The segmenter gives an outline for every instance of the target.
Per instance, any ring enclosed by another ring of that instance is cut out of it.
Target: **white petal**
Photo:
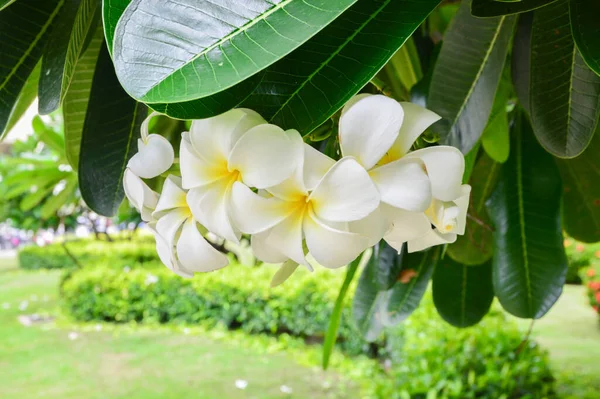
[[[266,123],[262,117],[252,110],[244,109],[234,109],[220,115],[210,118],[193,121],[190,131],[190,140],[193,147],[201,158],[209,163],[220,163],[227,159],[232,149],[239,138],[248,130],[257,125]]]
[[[363,99],[374,95],[375,94],[367,93],[362,93],[354,96],[345,104],[342,110],[342,115],[346,113],[351,107],[359,101]]]
[[[230,217],[231,189],[228,179],[223,179],[214,182],[209,185],[192,189],[188,193],[187,198],[187,202],[194,217],[199,223],[206,227],[209,231],[222,238],[238,243],[241,236],[240,231],[234,227]]]
[[[261,233],[255,234],[251,236],[251,245],[254,256],[263,262],[276,264],[285,262],[289,258],[284,254],[280,252],[277,248],[272,246],[267,243],[267,238],[271,233],[270,229],[266,231]]]
[[[280,285],[284,283],[297,269],[299,265],[295,261],[289,260],[282,265],[275,274],[272,279],[270,285],[272,288]]]
[[[350,232],[356,233],[369,238],[369,246],[372,246],[378,243],[389,229],[391,225],[391,221],[387,219],[381,209],[381,205],[376,210],[364,218],[357,221],[349,222],[349,228]]]
[[[280,183],[291,176],[297,168],[302,166],[304,152],[302,139],[299,133],[294,130],[285,131],[274,125],[264,124],[255,127],[246,132],[237,142],[231,152],[228,163],[229,170],[239,170],[244,183],[251,187],[266,188]]]
[[[304,183],[303,168],[299,167],[294,172],[289,178],[278,184],[267,188],[266,191],[270,194],[280,199],[287,201],[294,202],[304,200],[308,195],[308,191]]]
[[[378,207],[380,200],[380,196],[374,184],[366,171],[357,161],[350,157],[345,157],[336,163],[326,174],[311,194],[309,199],[317,216],[329,221],[350,221],[362,219]]]
[[[461,185],[461,196],[454,201],[460,210],[457,227],[456,227],[454,232],[459,235],[464,235],[466,226],[466,220],[469,202],[471,190],[471,185]]]
[[[142,123],[140,128],[141,134],[141,138],[144,142],[145,141],[149,135],[149,124],[151,120],[152,119],[156,116],[162,115],[161,114],[155,111],[149,114]]]
[[[433,246],[451,243],[455,242],[458,236],[454,233],[443,234],[439,233],[436,229],[432,229],[427,233],[424,236],[408,241],[408,252],[410,253],[420,251],[429,248]]]
[[[123,180],[124,191],[129,201],[141,214],[142,220],[147,222],[152,220],[152,212],[157,205],[158,199],[158,194],[152,190],[137,176],[129,169],[126,169]]]
[[[178,275],[182,277],[189,278],[194,274],[184,269],[178,261],[174,253],[174,247],[170,247],[168,243],[154,230],[154,235],[156,243],[156,248],[159,258],[164,265]]]
[[[164,137],[156,134],[152,134],[147,137],[146,141],[138,140],[138,151],[129,161],[127,167],[131,169],[133,173],[142,178],[153,178],[167,171],[172,166],[174,159],[174,151],[172,146],[168,140]]]
[[[196,226],[196,222],[191,218],[186,221],[183,227],[181,234],[177,243],[177,255],[179,260],[185,269],[192,272],[210,272],[227,266],[229,262],[227,256],[217,250],[207,242],[205,238],[201,235]]]
[[[159,235],[165,240],[170,247],[174,247],[175,241],[176,236],[185,220],[189,217],[189,213],[182,209],[178,208],[171,211],[166,214],[158,219],[156,223],[156,230]]]
[[[208,163],[199,156],[192,146],[189,140],[189,133],[183,132],[180,148],[180,169],[182,177],[182,186],[187,189],[207,185],[228,175],[225,161],[221,164]]]
[[[407,154],[418,137],[431,125],[441,119],[439,115],[419,105],[407,102],[400,103],[404,111],[404,120],[400,129],[399,134],[388,154],[392,160],[396,160]]]
[[[305,188],[310,191],[314,189],[323,177],[336,162],[331,158],[305,143],[304,146],[304,160],[303,175]]]
[[[274,197],[268,198],[261,197],[242,183],[235,182],[232,189],[231,200],[231,214],[235,225],[243,232],[249,234],[254,234],[262,232],[269,229],[280,222],[294,211],[294,205]]]
[[[310,253],[319,264],[328,268],[336,268],[345,266],[360,255],[369,245],[369,239],[359,234],[338,230],[326,225],[324,222],[319,220],[313,212],[309,211],[308,215],[304,219],[304,230],[306,243]]]
[[[425,172],[423,163],[417,159],[412,160],[400,159],[400,160],[389,163],[371,170],[369,174],[380,192],[381,197],[381,201],[398,208],[418,212],[422,212],[428,208],[432,198],[430,180]]]
[[[384,238],[387,243],[398,251],[401,251],[402,245],[407,241],[416,239],[423,236],[432,230],[431,224],[425,214],[416,212],[411,212],[396,208],[388,207],[385,212],[392,221],[392,227],[384,237]]]
[[[275,248],[285,255],[299,264],[308,265],[305,255],[302,243],[303,239],[303,227],[304,211],[299,211],[292,214],[271,229],[270,233],[266,239],[266,243],[271,247]]]
[[[412,159],[417,158],[422,160],[425,165],[427,174],[431,182],[432,192],[433,197],[445,201],[452,201],[459,197],[461,193],[461,188],[465,165],[464,156],[457,148],[449,146],[435,146],[415,151],[406,155],[404,159]]]
[[[388,151],[396,139],[402,124],[404,111],[397,101],[382,95],[372,95],[361,99],[349,107],[341,116],[339,126],[339,134],[341,150],[344,156],[353,156],[368,170],[374,166]]]
[[[181,188],[181,178],[171,175],[169,175],[164,182],[162,191],[155,210],[155,217],[159,217],[167,211],[177,208],[188,208],[186,200],[186,191]]]

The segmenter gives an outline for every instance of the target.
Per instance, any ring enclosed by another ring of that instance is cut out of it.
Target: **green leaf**
[[[472,188],[468,211],[467,212],[467,222],[465,234],[458,237],[457,241],[447,247],[447,254],[453,259],[459,263],[467,265],[479,265],[487,261],[492,257],[493,251],[493,231],[492,224],[485,206],[486,201],[489,197],[496,186],[500,165],[484,154],[477,162],[473,173],[469,182]]]
[[[64,128],[65,136],[65,149],[67,160],[73,169],[77,170],[79,162],[80,145],[92,84],[99,53],[104,41],[102,28],[98,28],[88,47],[78,62],[72,78],[71,83],[65,97],[63,107]]]
[[[37,96],[38,83],[39,81],[41,67],[41,63],[38,63],[34,70],[27,79],[13,107],[3,133],[8,134],[29,108]],[[0,139],[3,139],[3,134],[0,130]]]
[[[579,241],[591,243],[600,241],[600,129],[597,128],[595,135],[587,149],[579,157],[572,159],[558,159],[557,162],[562,178],[564,188],[563,193],[563,226],[568,234]]]
[[[79,168],[79,183],[82,197],[88,206],[97,213],[106,216],[111,216],[115,214],[124,196],[122,179],[128,161],[137,150],[136,142],[140,135],[140,127],[147,113],[147,108],[129,97],[117,80],[107,48],[103,45],[99,55],[93,80],[87,112],[82,134]]]
[[[540,318],[549,310],[561,294],[566,275],[567,261],[564,248],[560,214],[562,189],[560,175],[553,159],[537,142],[525,117],[521,115],[511,138],[511,151],[508,161],[503,165],[497,186],[488,202],[488,211],[495,228],[494,237],[493,278],[494,290],[503,307],[513,315],[523,318]]]
[[[341,320],[345,297],[359,265],[366,255],[363,256],[356,259],[348,265],[348,267],[344,281],[341,287],[335,302],[334,307],[325,336],[323,347],[323,353],[322,366],[325,371],[328,368],[330,357],[337,339],[337,334]]]
[[[507,107],[511,94],[511,88],[510,75],[507,73],[508,69],[506,69],[498,88],[494,101],[491,114],[481,138],[481,142],[484,149],[489,156],[497,162],[503,163],[508,159],[510,147],[508,118]]]
[[[596,75],[585,63],[574,45],[570,27],[568,0],[560,0],[534,12],[531,37],[530,100],[530,114],[535,135],[546,150],[559,157],[574,158],[583,152],[591,140],[600,114],[600,76]]]
[[[57,133],[45,124],[37,114],[32,120],[32,127],[34,131],[42,142],[51,149],[59,154],[63,153],[64,149],[64,140],[62,136]]]
[[[533,18],[533,11],[519,16],[518,21],[517,28],[513,42],[511,69],[512,79],[513,85],[519,101],[522,107],[530,114],[530,75],[531,53],[531,34]]]
[[[432,281],[433,298],[436,309],[442,318],[455,327],[464,328],[477,324],[489,312],[494,296],[492,281],[492,267],[490,262],[474,267],[458,263],[447,257],[439,261],[434,273]]]
[[[118,22],[121,16],[131,1],[132,0],[102,0],[102,11],[104,32],[109,52],[112,56],[114,33]]]
[[[38,63],[47,40],[49,32],[65,0],[28,1],[24,0],[16,3],[7,8],[0,13],[0,52],[3,56],[0,65],[0,132],[4,132],[13,109],[18,99],[20,93],[29,77]]]
[[[533,10],[547,5],[558,0],[520,0],[515,1],[499,0],[473,0],[471,11],[472,15],[479,17],[493,17],[521,13]]]
[[[413,1],[407,0],[359,0],[356,4],[309,41],[287,56],[267,69],[265,77],[252,96],[241,105],[255,110],[269,121],[286,129],[296,129],[305,135],[318,127],[342,107],[353,96],[372,79],[409,37],[433,9],[439,4],[440,0]]]
[[[584,60],[590,68],[600,75],[600,44],[597,39],[600,37],[600,26],[598,23],[598,16],[600,16],[600,2],[593,0],[569,0],[571,26],[573,35],[576,44]]]
[[[86,36],[100,5],[96,0],[65,0],[65,3],[53,28],[43,55],[42,64],[42,73],[40,77],[38,94],[39,100],[39,114],[48,114],[55,111],[61,106],[72,78],[77,62],[82,51]]]
[[[185,0],[174,2],[151,0],[132,0],[120,18],[114,34],[113,53],[117,74],[123,86],[132,97],[148,103],[181,102],[209,96],[226,89],[264,69],[304,43],[341,14],[357,0],[255,0],[251,3],[226,0],[214,0],[198,5],[197,1]]]
[[[55,186],[53,184],[47,185],[49,186],[38,187],[35,191],[31,192],[23,197],[19,204],[21,211],[25,212],[30,210],[43,201],[47,196],[51,194]]]
[[[78,181],[77,176],[74,172],[73,174],[66,179],[65,186],[58,194],[54,195],[44,202],[40,210],[41,218],[46,219],[55,215],[58,210],[66,203],[73,194],[77,188]]]
[[[440,255],[440,247],[436,247],[425,251],[414,253],[408,253],[404,255],[403,260],[402,271],[406,277],[397,282],[392,289],[387,292],[387,297],[385,309],[382,313],[382,323],[386,326],[391,326],[400,323],[410,316],[414,310],[418,307],[427,288],[432,274]]]
[[[447,31],[433,74],[428,99],[428,107],[440,115],[443,119],[433,126],[433,130],[440,135],[444,143],[457,147],[466,155],[478,141],[488,121],[492,108],[497,87],[500,80],[516,17],[500,17],[485,19],[474,18],[470,13],[470,0],[466,0],[461,3],[460,8]]]
[[[7,7],[15,1],[17,0],[0,0],[0,11]]]
[[[381,313],[384,309],[387,298],[387,292],[380,290],[377,277],[377,259],[371,256],[360,277],[354,296],[352,306],[352,314],[355,325],[363,338],[368,341],[375,341],[379,336],[383,330],[382,318]]]
[[[376,275],[378,286],[380,290],[389,290],[398,280],[402,267],[403,256],[406,251],[406,246],[403,246],[402,251],[399,253],[383,240],[378,245],[373,246],[373,254],[372,256],[377,266],[376,271]]]

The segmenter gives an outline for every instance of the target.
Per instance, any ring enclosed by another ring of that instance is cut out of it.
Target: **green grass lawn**
[[[162,398],[320,398],[355,397],[340,392],[345,383],[333,373],[301,366],[283,353],[265,353],[263,348],[248,349],[233,342],[217,342],[202,336],[164,329],[151,329],[120,327],[108,331],[104,327],[100,332],[91,327],[77,330],[76,339],[72,339],[73,327],[63,321],[35,324],[26,328],[16,319],[21,315],[37,313],[52,316],[57,314],[57,289],[60,272],[38,272],[6,271],[0,272],[0,399],[40,398],[83,399],[103,398],[143,399]],[[245,390],[237,389],[234,382],[239,379],[249,382]],[[281,392],[282,384],[294,390],[291,394]]]

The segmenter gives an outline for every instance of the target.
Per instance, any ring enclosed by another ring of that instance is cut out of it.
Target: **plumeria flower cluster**
[[[165,265],[179,275],[189,277],[194,273],[212,271],[226,266],[229,259],[206,240],[207,233],[238,243],[244,233],[251,236],[251,246],[256,257],[267,263],[284,263],[274,281],[281,283],[301,264],[312,270],[311,262],[330,268],[343,267],[382,239],[400,252],[405,242],[410,253],[433,246],[453,242],[464,233],[471,186],[461,184],[465,166],[463,155],[455,147],[435,146],[410,152],[419,135],[440,118],[433,112],[411,103],[400,103],[383,95],[357,95],[343,108],[339,124],[340,160],[334,160],[305,143],[297,130],[285,130],[267,122],[256,112],[246,109],[235,109],[213,118],[193,121],[189,132],[182,133],[178,161],[170,143],[162,136],[148,133],[149,118],[144,122],[137,152],[129,162],[124,178],[125,194],[155,234],[158,254]],[[150,189],[143,180],[167,174],[160,195]],[[177,160],[179,164],[180,177],[168,172]]]

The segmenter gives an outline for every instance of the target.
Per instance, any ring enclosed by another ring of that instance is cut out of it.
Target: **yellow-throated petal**
[[[312,191],[323,177],[335,163],[333,159],[324,154],[307,144],[304,144],[304,161],[303,172],[304,186],[308,191]]]
[[[188,189],[207,185],[228,175],[227,165],[225,159],[219,164],[206,162],[196,153],[189,140],[189,133],[183,132],[180,148],[180,168],[182,179],[182,187]]]
[[[304,216],[304,210],[300,210],[293,213],[272,228],[269,235],[266,239],[266,243],[271,247],[275,248],[289,258],[300,264],[309,265],[306,260],[302,243],[303,239],[303,232],[302,232]]]
[[[178,259],[184,269],[190,272],[210,272],[227,266],[229,262],[227,256],[217,250],[210,244],[206,240],[200,233],[196,226],[196,222],[190,217],[184,224],[176,246]]]
[[[155,211],[154,216],[159,217],[166,212],[176,208],[188,208],[186,200],[186,191],[181,186],[181,178],[170,174],[165,180],[163,186]]]

